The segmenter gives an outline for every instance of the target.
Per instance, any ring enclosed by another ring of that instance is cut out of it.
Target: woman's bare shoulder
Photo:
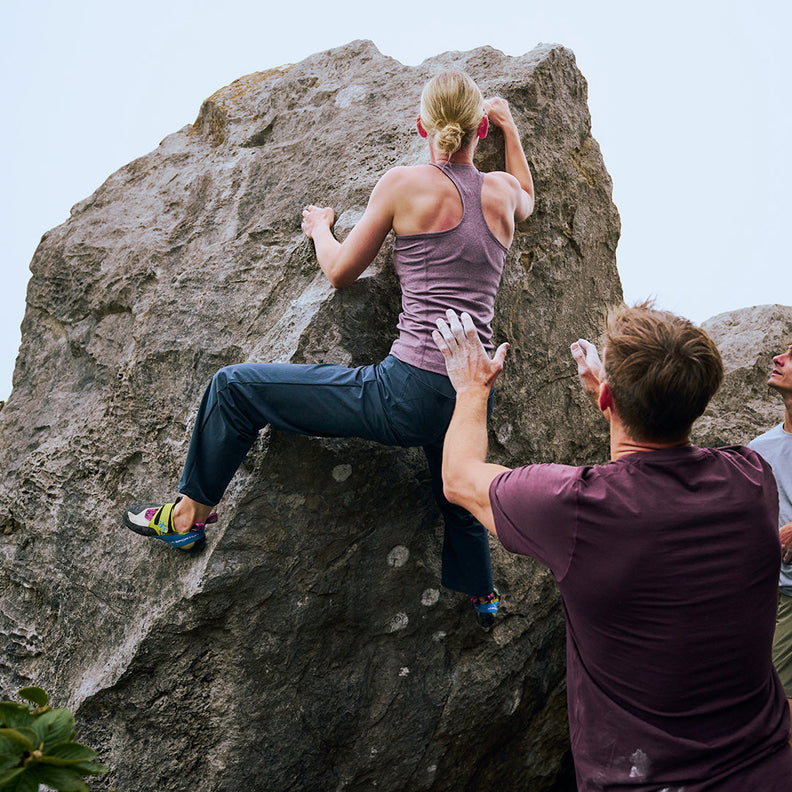
[[[436,176],[439,172],[435,167],[426,164],[411,166],[396,166],[385,172],[378,182],[377,188],[381,190],[401,190],[408,186],[414,189],[424,185],[430,187],[435,184]]]
[[[507,197],[512,200],[516,200],[522,190],[520,183],[516,177],[504,171],[494,171],[485,173],[484,185],[484,189],[491,193],[505,198]]]
[[[383,174],[382,179],[397,180],[410,180],[431,177],[439,171],[433,166],[429,164],[421,164],[410,166],[396,166],[390,169]]]
[[[512,175],[504,171],[492,171],[484,173],[485,181],[494,186],[498,185],[505,189],[511,189],[520,188],[519,181]]]

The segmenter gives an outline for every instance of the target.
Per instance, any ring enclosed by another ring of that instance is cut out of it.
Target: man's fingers
[[[579,376],[586,373],[589,368],[586,358],[586,352],[580,341],[579,341],[572,344],[570,348],[573,358],[576,362]]]
[[[505,357],[509,347],[509,343],[503,343],[497,349],[490,365],[490,373],[485,382],[485,385],[492,386],[502,370]]]
[[[453,344],[455,344],[455,340],[451,329],[447,323],[441,318],[437,318],[436,323],[439,332],[444,341],[449,348]]]
[[[434,330],[432,333],[432,337],[436,345],[446,359],[452,354],[449,346],[445,339],[439,330]]]
[[[468,313],[463,312],[460,317],[462,328],[469,341],[473,343],[480,341],[477,331],[472,319]]]
[[[465,311],[458,315],[453,309],[447,309],[446,314],[447,321],[439,317],[436,321],[438,331],[433,331],[433,335],[438,332],[449,351],[453,352],[460,348],[473,352],[477,347],[483,356],[487,356],[472,317]],[[508,342],[500,345],[492,360],[501,367],[509,346]],[[435,338],[435,343],[442,349]]]
[[[449,309],[445,312],[448,319],[448,324],[453,335],[459,339],[464,332],[459,316],[451,309]]]
[[[505,342],[500,345],[497,349],[493,358],[493,362],[498,364],[502,368],[507,352],[510,347],[509,343]]]
[[[462,312],[459,316],[450,308],[446,313],[448,317],[450,327],[460,345],[463,341],[464,335],[471,344],[482,346],[478,332],[471,317],[467,312]]]
[[[571,350],[575,359],[588,359],[593,349],[596,355],[596,348],[591,343],[584,339],[579,339],[571,345]]]
[[[494,356],[490,358],[482,343],[472,318],[468,313],[463,312],[459,316],[452,308],[445,311],[445,319],[441,318],[436,319],[437,330],[432,332],[433,341],[443,355],[450,380],[458,394],[464,388],[484,385],[489,387],[494,383],[503,367],[503,363],[509,346],[508,342],[501,344],[496,351]]]
[[[597,369],[601,368],[601,362],[595,345],[584,339],[579,339],[578,344],[584,349],[586,360],[590,367]]]
[[[579,339],[570,346],[572,355],[578,366],[579,373],[583,373],[589,371],[599,377],[601,376],[602,365],[597,351],[595,346],[585,339]]]

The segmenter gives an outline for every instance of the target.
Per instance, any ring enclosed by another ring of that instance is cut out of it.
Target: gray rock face
[[[766,386],[772,367],[772,358],[785,350],[792,342],[792,307],[779,305],[763,305],[720,314],[710,319],[702,325],[717,344],[723,358],[725,373],[724,382],[706,412],[694,427],[694,441],[703,446],[746,444],[755,437],[783,420],[783,404],[779,396]]]
[[[118,525],[120,509],[133,500],[173,496],[200,395],[218,367],[247,360],[370,363],[385,355],[394,336],[399,297],[387,246],[361,281],[338,293],[327,284],[300,229],[300,210],[308,202],[336,207],[339,235],[355,224],[378,177],[391,166],[427,162],[425,145],[413,130],[420,91],[429,75],[453,65],[469,70],[487,95],[502,94],[511,104],[534,172],[539,200],[533,217],[518,226],[496,307],[495,340],[513,343],[491,426],[492,458],[503,463],[601,461],[607,454],[605,426],[580,394],[568,347],[575,338],[599,334],[606,308],[622,296],[614,259],[620,225],[586,105],[586,85],[568,49],[544,46],[516,59],[489,48],[441,55],[412,69],[381,55],[370,42],[356,42],[285,68],[248,75],[207,99],[195,123],[166,138],[156,150],[120,169],[43,239],[35,254],[12,396],[0,414],[0,558],[0,683],[6,696],[31,681],[49,688],[58,704],[76,708],[80,732],[114,771],[96,786],[120,791],[357,790],[559,790],[569,788],[564,675],[564,629],[555,586],[546,570],[494,547],[493,566],[505,602],[496,627],[487,635],[476,626],[465,599],[438,586],[440,529],[421,453],[353,440],[324,440],[264,432],[230,487],[204,553],[194,558],[132,535]],[[484,170],[502,165],[502,137],[495,133],[482,144],[477,165]]]

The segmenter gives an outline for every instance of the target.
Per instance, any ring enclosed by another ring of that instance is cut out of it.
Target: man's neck
[[[783,401],[785,410],[783,425],[783,430],[792,434],[792,392],[789,392],[786,388],[782,388],[775,385],[771,384],[771,390],[776,391],[781,397]]]
[[[638,452],[648,452],[672,448],[683,447],[690,444],[689,437],[674,443],[657,443],[635,440],[626,431],[619,420],[610,420],[610,458],[614,461],[626,455]]]

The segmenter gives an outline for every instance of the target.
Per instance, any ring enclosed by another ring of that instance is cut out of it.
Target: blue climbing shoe
[[[216,522],[218,518],[216,513],[210,514],[205,523],[195,523],[190,531],[186,533],[179,533],[175,531],[173,521],[173,510],[178,500],[172,503],[160,504],[147,503],[130,505],[123,513],[122,520],[125,526],[139,535],[156,538],[171,546],[187,552],[197,552],[203,549],[206,543],[204,525]]]
[[[501,599],[498,590],[492,590],[494,591],[484,597],[471,597],[471,602],[473,606],[478,624],[483,628],[488,630],[494,625],[495,619]]]

